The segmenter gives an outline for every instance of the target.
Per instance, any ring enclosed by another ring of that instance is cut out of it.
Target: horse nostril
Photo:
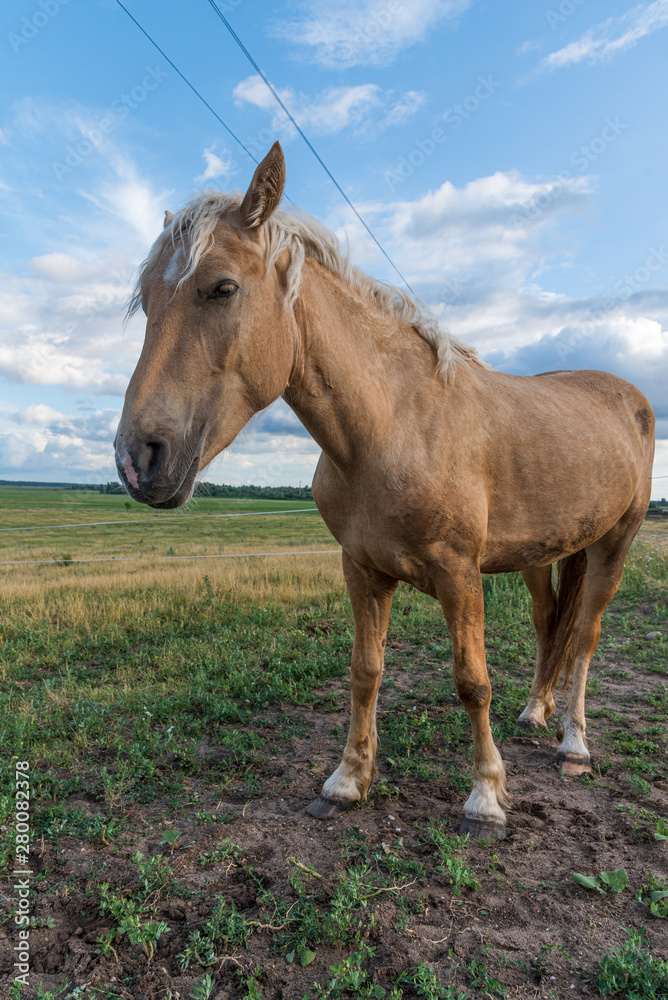
[[[158,474],[165,463],[167,454],[167,447],[164,441],[147,441],[145,445],[147,452],[146,474],[149,479],[153,478]]]

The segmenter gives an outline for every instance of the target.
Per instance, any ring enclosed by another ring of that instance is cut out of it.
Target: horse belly
[[[510,572],[534,566],[544,566],[592,544],[608,532],[620,519],[633,501],[637,486],[630,474],[627,482],[607,482],[605,472],[599,468],[600,480],[592,475],[588,482],[582,481],[575,490],[564,489],[562,484],[551,485],[543,480],[538,491],[533,483],[523,490],[520,485],[506,504],[490,512],[487,537],[481,561],[482,572]]]

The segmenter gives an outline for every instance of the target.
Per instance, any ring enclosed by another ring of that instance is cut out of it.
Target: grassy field
[[[0,560],[46,559],[45,565],[4,565],[0,633],[2,784],[3,862],[13,865],[13,759],[29,760],[32,795],[32,968],[28,990],[11,985],[16,902],[10,886],[3,892],[4,921],[0,929],[4,998],[194,998],[426,998],[616,995],[652,1000],[668,997],[668,840],[660,840],[668,812],[667,524],[647,522],[630,555],[622,589],[604,619],[604,634],[588,683],[589,736],[595,774],[566,780],[554,765],[555,730],[529,738],[516,732],[515,720],[527,696],[535,653],[528,596],[518,576],[485,579],[488,660],[494,692],[493,725],[506,763],[513,803],[506,842],[474,842],[457,837],[457,823],[470,782],[471,745],[468,721],[454,694],[447,633],[437,603],[402,584],[395,597],[379,716],[379,778],[368,804],[329,825],[313,821],[302,811],[338,760],[346,735],[352,621],[337,554],[291,555],[290,550],[336,548],[317,513],[217,519],[212,514],[313,507],[303,503],[203,500],[173,520],[112,495],[0,487],[0,528],[114,521],[98,527],[0,533]],[[283,556],[182,561],[173,557],[257,551],[285,551]],[[614,893],[605,880],[576,885],[572,874],[597,875],[615,871]],[[73,559],[125,557],[129,562],[75,563]]]
[[[235,517],[231,514],[256,514],[263,511],[315,511],[315,504],[303,501],[268,501],[203,498],[176,512],[157,512],[129,500],[127,496],[54,489],[22,488],[18,498],[18,488],[0,487],[0,563],[16,560],[45,560],[52,562],[104,557],[153,559],[168,556],[212,555],[263,549],[272,541],[281,548],[331,544],[333,540],[317,514],[309,513],[267,517]]]
[[[333,549],[338,547],[319,517],[312,502],[241,500],[201,498],[178,512],[157,512],[128,500],[125,496],[52,489],[22,488],[0,487],[0,560],[5,596],[36,596],[61,590],[83,591],[99,582],[102,587],[133,584],[143,587],[173,581],[185,588],[207,575],[223,573],[232,588],[237,580],[261,593],[271,593],[276,573],[247,560],[209,558],[250,552]],[[337,556],[325,555],[324,565],[338,571]],[[264,511],[302,511],[306,512],[255,516]],[[295,597],[300,592],[301,575],[295,576]],[[286,582],[293,564],[289,558],[286,567]],[[27,560],[40,560],[42,564],[28,565]],[[77,560],[93,560],[78,565]],[[191,562],[187,557],[200,557]],[[275,559],[271,567],[280,565]]]

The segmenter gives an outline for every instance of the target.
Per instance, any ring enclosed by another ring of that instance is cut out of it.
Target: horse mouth
[[[192,495],[195,479],[198,471],[200,455],[196,455],[192,460],[184,475],[176,487],[164,482],[155,481],[143,484],[140,481],[136,487],[129,483],[125,471],[117,459],[117,469],[130,497],[135,500],[156,509],[173,509],[179,507],[188,502]]]

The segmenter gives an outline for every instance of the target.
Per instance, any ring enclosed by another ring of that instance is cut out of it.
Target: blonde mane
[[[433,347],[437,359],[437,371],[447,378],[457,363],[472,361],[487,367],[474,348],[453,337],[441,328],[436,317],[425,307],[399,288],[371,277],[352,265],[347,254],[342,253],[337,236],[315,219],[303,212],[277,209],[264,224],[267,239],[266,262],[268,268],[286,247],[291,252],[288,272],[288,295],[292,306],[298,298],[303,263],[306,257],[313,259],[341,278],[373,308],[410,326]],[[185,254],[177,287],[194,274],[201,260],[213,246],[215,229],[222,216],[240,207],[242,195],[205,190],[177,213],[153,244],[146,259],[141,266],[136,284],[128,304],[127,317],[132,316],[141,307],[143,283],[154,270],[166,244],[181,241]]]

